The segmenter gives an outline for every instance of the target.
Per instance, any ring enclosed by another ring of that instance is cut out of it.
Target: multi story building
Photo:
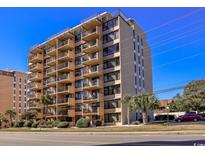
[[[6,110],[15,110],[16,112],[16,120],[19,120],[21,115],[21,113],[26,112],[27,108],[27,76],[29,76],[25,73],[14,71],[6,71],[0,70],[0,113],[5,113]]]
[[[71,28],[51,37],[41,44],[35,46],[30,49],[29,60],[29,70],[31,73],[29,79],[30,79],[28,109],[38,109],[39,113],[38,118],[48,118],[64,120],[75,123],[80,117],[84,116],[89,117],[92,121],[99,119],[104,125],[114,124],[119,125],[127,123],[127,107],[119,101],[126,95],[136,94],[143,91],[152,92],[152,74],[151,51],[146,41],[146,36],[144,32],[134,20],[126,18],[122,13],[112,14],[106,12],[83,21],[75,27]],[[38,103],[41,96],[49,93],[53,98],[53,104],[48,106],[46,114],[42,115],[42,106]],[[139,117],[137,113],[132,113],[130,116],[131,120],[137,120]]]

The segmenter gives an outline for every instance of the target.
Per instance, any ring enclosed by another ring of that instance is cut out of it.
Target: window
[[[143,47],[143,39],[141,37],[141,44]]]
[[[77,54],[81,53],[81,45],[77,46],[75,48],[75,54]]]
[[[19,109],[19,113],[21,113],[21,109]]]
[[[82,70],[82,68],[77,69],[75,71],[75,75],[76,77],[81,76],[82,72],[81,74]]]
[[[25,78],[24,83],[25,84],[27,84],[27,80]]]
[[[14,82],[16,82],[16,77],[14,75]]]
[[[82,92],[76,92],[75,95],[75,99],[78,100],[82,99]]]
[[[144,59],[142,59],[142,65],[144,68]]]
[[[112,32],[103,36],[103,44],[107,43],[116,39],[119,37],[118,32],[119,31],[115,31],[113,32]]]
[[[21,95],[21,91],[19,91],[19,95]]]
[[[109,114],[105,114],[105,123],[107,123],[120,122],[121,120],[121,113],[107,113]]]
[[[120,99],[114,99],[116,100],[112,100],[106,101],[104,103],[104,109],[109,109],[116,108],[120,108],[121,106],[121,104]]]
[[[21,107],[21,103],[19,103],[19,107]]]
[[[75,88],[81,88],[82,80],[79,80],[75,82]]]
[[[140,62],[140,56],[138,56],[138,64],[142,64]]]
[[[76,104],[75,109],[75,111],[79,112],[82,111],[82,104]]]
[[[81,64],[81,57],[77,57],[75,60],[75,64],[77,65]]]
[[[20,77],[19,80],[20,84],[22,80],[21,79]]]
[[[117,71],[113,72],[104,74],[104,82],[108,82],[118,80],[120,79],[120,71]]]
[[[115,19],[112,19],[103,23],[102,28],[103,26],[103,31],[105,31],[118,25],[118,18],[113,18]]]
[[[133,38],[135,38],[135,30],[133,30]]]
[[[14,82],[13,87],[16,88],[16,83],[15,84]]]
[[[115,44],[111,46],[107,47],[103,49],[103,55],[104,57],[115,53],[119,51],[119,43]]]
[[[75,36],[75,42],[77,42],[81,41],[81,33],[80,33],[76,35]]]
[[[110,95],[119,94],[120,92],[120,84],[116,85],[109,86],[104,88],[104,94],[105,96]]]
[[[137,42],[140,42],[139,39],[140,41],[140,38],[138,34],[137,37]]]
[[[116,66],[119,66],[120,64],[119,57],[116,58],[104,61],[103,68],[105,69],[112,68]]]
[[[19,97],[19,101],[21,101],[21,97]]]
[[[19,89],[21,89],[21,84],[19,84]]]

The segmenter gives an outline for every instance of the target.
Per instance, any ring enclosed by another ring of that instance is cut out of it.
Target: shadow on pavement
[[[100,145],[103,146],[205,146],[205,140],[191,140],[187,141],[153,141],[137,142],[122,143],[116,144],[112,144]]]

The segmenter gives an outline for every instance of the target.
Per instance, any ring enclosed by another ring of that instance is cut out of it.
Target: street
[[[184,134],[170,133],[136,133],[138,134],[130,133],[101,133],[56,133],[29,133],[23,132],[19,133],[15,132],[0,132],[0,145],[3,146],[86,146],[90,145],[97,146],[95,145],[106,146],[104,145],[111,146],[140,146],[166,146],[164,145],[171,146],[182,146],[205,145],[205,134],[192,134],[188,133]]]

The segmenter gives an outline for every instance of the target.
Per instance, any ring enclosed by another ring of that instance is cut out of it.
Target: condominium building
[[[113,14],[106,12],[83,21],[78,25],[70,29],[68,29],[49,38],[46,41],[31,48],[29,54],[29,86],[29,94],[28,109],[38,109],[38,120],[44,117],[52,119],[66,120],[74,124],[81,117],[89,117],[92,121],[101,120],[104,125],[121,125],[127,123],[127,105],[121,104],[121,100],[124,96],[139,93],[144,91],[148,92],[152,92],[152,74],[151,51],[146,41],[146,34],[133,19],[127,18],[121,13]],[[42,106],[38,103],[41,97],[48,93],[53,99],[53,104],[49,105],[45,114],[42,114]],[[137,112],[130,114],[131,121],[138,120],[140,115]]]
[[[16,112],[16,120],[19,120],[23,112],[26,112],[27,108],[27,76],[29,76],[25,73],[14,71],[8,71],[0,70],[0,113],[4,114],[6,110],[15,110]]]

